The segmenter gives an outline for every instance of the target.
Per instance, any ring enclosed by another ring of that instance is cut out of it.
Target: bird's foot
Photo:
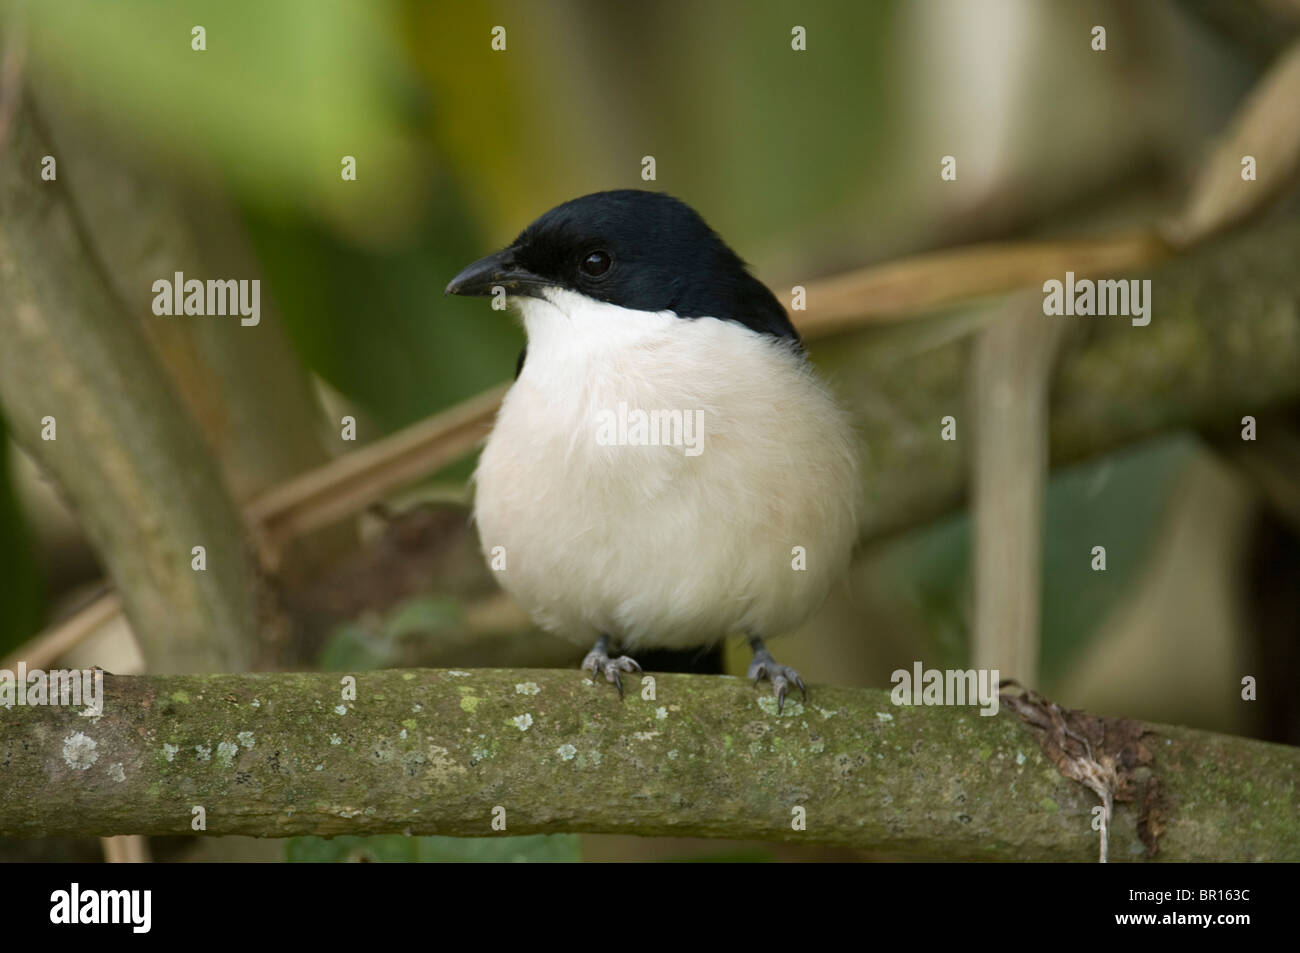
[[[634,659],[625,655],[610,657],[608,640],[603,636],[584,658],[581,666],[582,670],[590,672],[592,679],[596,680],[602,673],[607,681],[616,685],[620,698],[624,697],[620,672],[641,672],[641,667]]]
[[[792,685],[800,689],[803,701],[807,700],[806,686],[798,672],[793,668],[777,663],[765,649],[755,651],[753,660],[748,669],[747,675],[756,687],[760,680],[766,679],[771,683],[773,691],[778,703],[778,714],[783,713],[783,705],[788,689]]]

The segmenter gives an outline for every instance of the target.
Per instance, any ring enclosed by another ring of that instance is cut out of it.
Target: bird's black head
[[[498,285],[511,295],[540,296],[544,288],[557,287],[626,308],[651,312],[670,311],[682,318],[712,317],[737,322],[753,330],[798,342],[798,337],[785,312],[770,290],[749,273],[744,263],[690,206],[666,194],[635,190],[618,190],[590,194],[555,207],[527,227],[507,249],[470,265],[446,287],[449,294],[490,295]]]

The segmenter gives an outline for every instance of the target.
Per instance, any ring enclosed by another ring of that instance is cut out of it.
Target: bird
[[[769,683],[780,714],[793,687],[807,700],[807,687],[797,670],[775,661],[764,640],[788,633],[813,615],[848,569],[862,505],[857,443],[850,417],[809,361],[798,333],[778,299],[692,207],[667,193],[622,188],[573,198],[538,217],[507,247],[467,266],[447,284],[446,294],[494,297],[521,317],[526,343],[473,475],[473,515],[483,552],[506,590],[542,629],[590,648],[580,669],[623,690],[622,674],[642,672],[634,653],[713,646],[734,635],[747,638],[752,655],[748,678]]]

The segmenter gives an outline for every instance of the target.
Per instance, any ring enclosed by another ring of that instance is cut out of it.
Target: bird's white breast
[[[475,514],[485,555],[500,568],[500,581],[544,629],[586,644],[607,633],[630,652],[642,646],[677,648],[708,644],[736,631],[771,637],[794,628],[815,611],[846,566],[855,534],[859,488],[853,438],[844,416],[802,356],[783,343],[730,322],[627,310],[556,289],[543,299],[518,298],[529,340],[525,367],[506,397],[476,472]],[[703,428],[696,456],[684,446],[610,444],[611,433],[638,442],[635,411],[690,414]],[[632,430],[610,430],[611,421],[632,417]]]

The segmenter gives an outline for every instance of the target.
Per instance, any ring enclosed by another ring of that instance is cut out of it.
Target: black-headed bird
[[[813,370],[783,306],[693,209],[667,194],[619,189],[588,195],[557,206],[524,229],[510,246],[467,267],[448,284],[448,294],[493,296],[519,309],[528,341],[475,472],[475,516],[482,548],[506,589],[546,631],[592,646],[582,665],[622,689],[621,673],[641,670],[626,652],[711,646],[733,633],[746,636],[754,654],[749,677],[769,680],[780,707],[791,685],[807,693],[798,672],[773,660],[762,639],[794,630],[820,607],[834,582],[845,574],[856,532],[860,488],[853,433],[846,415]]]

